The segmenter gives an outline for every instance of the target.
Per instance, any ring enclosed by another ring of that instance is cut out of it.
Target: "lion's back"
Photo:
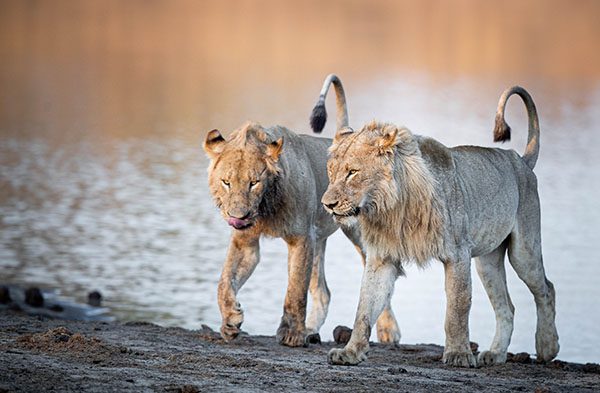
[[[317,192],[319,201],[328,185],[327,169],[328,149],[333,141],[328,138],[323,138],[306,135],[299,135],[305,145],[307,157],[310,163],[315,176]]]

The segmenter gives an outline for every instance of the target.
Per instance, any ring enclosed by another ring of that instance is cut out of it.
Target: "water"
[[[439,27],[440,15],[430,9],[435,2],[409,7],[401,15],[395,2],[383,2],[368,6],[383,22],[375,23],[362,19],[365,5],[353,3],[339,16],[335,2],[303,27],[296,18],[318,11],[317,4],[257,10],[249,4],[181,3],[176,7],[159,1],[145,8],[134,2],[82,6],[70,1],[37,3],[9,2],[0,27],[3,60],[0,71],[0,281],[58,289],[61,295],[84,302],[88,291],[98,288],[119,320],[147,320],[164,325],[197,328],[202,322],[217,328],[221,322],[216,301],[216,287],[230,232],[211,202],[206,183],[207,161],[200,147],[205,131],[219,126],[225,134],[248,119],[308,132],[307,118],[326,73],[337,71],[346,85],[351,123],[355,128],[374,118],[406,125],[415,132],[433,137],[448,145],[471,144],[491,146],[491,130],[499,93],[515,81],[531,90],[539,110],[542,130],[540,158],[536,167],[542,204],[542,232],[545,268],[557,291],[557,321],[561,345],[560,359],[583,362],[600,361],[597,277],[600,273],[594,246],[600,243],[599,174],[600,77],[592,44],[583,38],[593,33],[594,3],[575,11],[559,0],[546,10],[548,20],[560,16],[562,39],[553,32],[544,35],[515,12],[514,29],[506,32],[507,41],[494,39],[502,24],[496,19],[478,21],[490,11],[482,4],[460,15],[483,29],[483,37],[452,23]],[[434,262],[427,270],[408,268],[408,277],[397,280],[393,304],[406,343],[443,343],[444,300],[442,265]],[[286,248],[282,240],[264,240],[261,245],[262,262],[238,296],[245,310],[244,329],[254,334],[274,334],[279,323],[287,279]],[[353,325],[362,268],[354,250],[339,232],[327,243],[326,272],[332,296],[329,316],[321,334],[327,340],[336,324]],[[509,289],[516,308],[515,330],[509,351],[534,353],[535,308],[528,290],[508,266]],[[470,338],[486,348],[492,340],[495,324],[492,309],[474,271]],[[520,101],[510,101],[506,116],[513,129],[513,141],[505,146],[523,152],[526,138],[526,118]],[[525,41],[518,39],[527,28],[539,42],[534,57]],[[251,23],[264,17],[281,21],[281,25],[267,27]],[[394,20],[388,13],[402,17],[404,34],[396,34]],[[337,28],[354,39],[346,41],[334,33]],[[515,51],[517,62],[503,56]],[[324,135],[333,135],[330,123]],[[416,18],[424,24],[408,23]]]

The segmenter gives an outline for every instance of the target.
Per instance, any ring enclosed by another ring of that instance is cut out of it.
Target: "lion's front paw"
[[[306,339],[304,331],[300,331],[292,329],[287,326],[280,326],[277,332],[276,337],[279,344],[291,347],[297,347],[306,345]]]
[[[451,366],[458,367],[463,367],[467,368],[472,367],[476,367],[476,359],[474,355],[470,352],[444,352],[443,358],[443,362]]]
[[[336,365],[356,365],[363,361],[367,359],[366,355],[364,354],[357,355],[354,351],[347,350],[346,348],[333,348],[328,354],[328,363]]]
[[[227,342],[228,342],[234,339],[238,336],[241,331],[240,327],[241,323],[237,325],[229,324],[223,324],[221,327],[220,332],[223,339]]]
[[[506,362],[507,356],[506,352],[502,353],[491,351],[482,351],[478,356],[477,362],[478,366],[489,366],[497,364],[502,364]]]
[[[243,312],[239,306],[232,311],[224,319],[220,331],[223,339],[228,342],[234,339],[238,336],[241,331],[241,326],[243,322]]]

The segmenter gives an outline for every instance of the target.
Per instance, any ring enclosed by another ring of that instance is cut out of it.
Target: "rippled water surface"
[[[448,145],[471,144],[491,146],[491,132],[497,99],[503,88],[517,82],[529,88],[539,109],[541,122],[541,153],[536,169],[542,206],[542,237],[546,270],[557,291],[557,319],[563,360],[600,362],[599,329],[600,269],[596,249],[600,241],[600,173],[600,80],[588,66],[574,65],[589,43],[555,41],[557,54],[546,48],[545,40],[533,48],[517,41],[524,65],[505,57],[507,72],[498,71],[494,54],[509,44],[493,39],[502,24],[492,19],[484,33],[493,44],[480,45],[478,35],[455,26],[431,28],[429,40],[396,37],[388,12],[401,14],[394,3],[375,3],[370,10],[378,13],[383,25],[364,22],[348,27],[364,12],[359,3],[331,22],[332,30],[325,36],[327,21],[318,19],[305,28],[296,21],[297,13],[310,15],[312,3],[291,11],[284,7],[261,13],[245,2],[240,6],[207,2],[204,10],[188,4],[179,10],[160,2],[146,7],[134,2],[82,7],[64,1],[59,8],[89,23],[60,25],[65,13],[51,11],[47,1],[30,8],[12,1],[2,19],[2,52],[10,55],[0,68],[2,78],[0,122],[0,281],[58,289],[63,296],[84,301],[88,290],[99,289],[116,318],[196,328],[203,322],[217,328],[221,322],[216,302],[216,286],[230,233],[207,194],[206,161],[200,146],[205,130],[218,127],[225,133],[249,119],[308,133],[308,116],[326,73],[336,71],[346,84],[351,122],[356,127],[374,118],[406,125],[416,133],[432,136]],[[438,262],[423,270],[408,268],[408,277],[397,280],[393,304],[405,341],[443,343],[444,292],[443,270]],[[261,244],[262,262],[238,296],[245,310],[244,330],[257,334],[274,334],[280,318],[287,279],[287,249],[281,240],[267,239]],[[362,271],[358,255],[339,232],[328,243],[326,270],[332,295],[329,317],[321,333],[327,340],[336,324],[352,325]],[[515,333],[509,350],[534,352],[535,309],[531,294],[509,267],[509,289],[516,308]],[[473,307],[471,313],[471,339],[486,347],[492,340],[495,323],[491,306],[473,269]],[[515,98],[506,112],[513,129],[513,141],[503,147],[524,151],[527,121],[521,103]],[[245,36],[243,27],[265,15],[295,24],[270,27],[281,33],[281,38],[271,37],[269,27],[259,26]],[[574,39],[593,29],[581,10],[572,25],[561,18],[565,30]],[[420,6],[410,14],[436,26],[435,17],[424,18],[431,11]],[[456,39],[456,53],[440,54],[446,46],[445,32]],[[230,30],[221,37],[210,28],[229,21]],[[343,44],[345,52],[330,53],[326,44]],[[398,46],[413,56],[384,55]],[[405,33],[415,37],[421,27],[406,25]],[[558,10],[569,10],[568,3],[550,2]],[[548,65],[561,55],[570,54],[566,62]],[[339,30],[354,39],[346,41],[333,34]],[[472,16],[489,15],[482,5]],[[484,60],[469,58],[470,50],[479,53]],[[517,17],[514,28],[527,28]],[[315,27],[322,35],[313,36],[308,27]],[[194,15],[206,24],[196,28]],[[507,33],[508,38],[519,37],[518,31]],[[591,13],[599,8],[584,2]],[[324,135],[333,135],[331,123]]]

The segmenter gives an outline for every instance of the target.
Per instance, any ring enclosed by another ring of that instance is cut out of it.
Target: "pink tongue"
[[[244,227],[248,225],[248,222],[245,220],[240,219],[232,217],[228,217],[227,221],[229,225],[235,227],[233,228],[239,229]]]

